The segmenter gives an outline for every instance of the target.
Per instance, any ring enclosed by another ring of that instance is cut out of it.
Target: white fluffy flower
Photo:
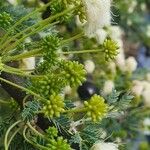
[[[114,40],[122,39],[121,38],[122,32],[119,26],[111,26],[109,30],[111,31],[109,31],[110,33],[110,37]]]
[[[133,81],[133,86],[131,90],[136,96],[141,96],[142,92],[144,88],[143,83],[140,81],[137,80]]]
[[[90,150],[119,150],[118,145],[113,143],[108,143],[100,142],[95,144],[94,144]]]
[[[72,90],[70,86],[66,86],[64,89],[64,94],[69,95],[71,94]]]
[[[137,62],[134,57],[130,57],[126,59],[126,71],[131,72],[131,73],[136,70],[137,66]]]
[[[147,81],[149,81],[150,83],[150,73],[147,73],[146,77]]]
[[[86,60],[84,63],[85,69],[87,72],[88,73],[93,73],[94,69],[95,69],[95,65],[93,61],[91,60]]]
[[[86,9],[87,22],[85,26],[85,31],[87,36],[90,37],[94,37],[97,30],[104,27],[105,26],[106,26],[110,25],[111,17],[110,9],[111,5],[111,0],[83,0],[83,3]]]
[[[150,26],[149,24],[146,28],[146,34],[150,39]]]
[[[35,68],[35,57],[32,57],[23,59],[22,60],[20,64],[20,68],[28,70],[31,70]]]
[[[106,81],[104,85],[103,90],[104,95],[110,94],[114,88],[114,82],[111,80],[107,80],[109,81]]]
[[[103,43],[107,36],[107,32],[103,29],[98,29],[95,34],[96,39],[99,44],[103,44]]]
[[[17,0],[7,0],[10,4],[15,5],[17,5]]]
[[[150,104],[150,83],[146,81],[142,81],[143,87],[144,88],[142,93],[143,101],[146,107],[147,105],[149,108]]]

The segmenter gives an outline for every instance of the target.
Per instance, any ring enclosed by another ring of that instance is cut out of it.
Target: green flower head
[[[71,150],[71,148],[69,144],[68,145],[67,140],[65,140],[61,137],[59,137],[55,140],[56,139],[51,139],[47,145],[48,148],[49,146],[50,150]]]
[[[60,115],[63,111],[64,113],[64,107],[65,105],[61,96],[60,95],[56,95],[54,94],[52,95],[51,95],[49,100],[47,101],[46,102],[43,107],[42,112],[44,112],[44,115],[47,117],[53,118],[54,117],[60,117]]]
[[[85,101],[84,104],[86,110],[87,108],[87,116],[88,116],[95,122],[100,120],[105,116],[108,111],[108,105],[103,101],[105,101],[104,98],[95,94],[89,101]]]
[[[106,61],[110,60],[115,59],[115,58],[118,54],[119,52],[118,51],[119,47],[118,47],[116,42],[110,39],[106,39],[103,44],[102,47],[103,45],[104,54],[105,52],[105,57]]]
[[[1,13],[0,14],[0,27],[1,27],[5,29],[7,29],[11,24],[13,20],[10,15],[11,14],[9,14],[5,12]]]
[[[70,86],[72,87],[76,86],[81,85],[81,84],[85,79],[86,72],[83,65],[79,63],[76,61],[62,61],[65,63],[62,63],[64,71],[62,73],[64,77],[69,83]]]

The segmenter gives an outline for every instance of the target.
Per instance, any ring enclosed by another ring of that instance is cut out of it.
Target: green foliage
[[[38,102],[36,101],[28,101],[25,105],[25,107],[22,112],[22,118],[25,122],[30,121],[33,119],[34,119],[35,116],[37,111],[40,109],[40,106]]]

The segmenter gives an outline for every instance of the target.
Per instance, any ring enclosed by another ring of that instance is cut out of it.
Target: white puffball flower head
[[[87,21],[85,25],[85,33],[89,38],[94,37],[97,30],[106,26],[109,26],[111,23],[111,14],[110,10],[111,4],[111,0],[83,0],[83,3],[85,7],[87,19]]]
[[[94,144],[90,150],[119,150],[118,145],[113,143],[108,143],[100,142],[95,144]]]
[[[137,62],[134,57],[130,57],[126,59],[126,71],[131,72],[131,73],[136,70],[137,66]]]
[[[26,58],[22,59],[20,64],[20,68],[28,70],[31,70],[35,68],[35,57],[29,57],[31,58]]]
[[[115,86],[113,81],[111,80],[109,80],[104,83],[103,91],[104,95],[110,94],[114,88],[114,86]]]
[[[103,29],[98,29],[95,34],[95,37],[97,41],[99,44],[103,44],[103,43],[107,36],[107,32]]]
[[[134,82],[133,80],[133,85],[131,91],[137,96],[141,96],[142,93],[144,88],[143,83],[141,81],[135,80]]]
[[[87,60],[84,62],[85,70],[88,72],[86,73],[91,73],[89,74],[93,73],[94,69],[95,69],[95,65],[93,61],[91,60]]]

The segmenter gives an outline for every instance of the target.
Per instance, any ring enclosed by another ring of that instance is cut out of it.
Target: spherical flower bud
[[[108,143],[100,142],[95,144],[94,144],[90,150],[119,150],[118,145],[113,143]]]
[[[87,116],[91,118],[93,122],[94,121],[95,122],[101,120],[106,115],[108,110],[108,105],[103,101],[105,101],[104,98],[95,94],[89,101],[85,101],[84,104],[85,108],[87,112]]]
[[[51,95],[49,100],[47,100],[43,106],[42,111],[46,117],[50,117],[51,118],[56,117],[60,117],[60,115],[63,111],[64,113],[64,107],[65,105],[61,96],[57,95],[53,94],[55,95]]]
[[[86,60],[84,63],[85,69],[87,72],[88,73],[93,73],[94,69],[95,69],[95,65],[93,61],[91,60]]]
[[[145,89],[142,93],[142,95],[144,103],[145,106],[150,107],[150,89]]]
[[[126,66],[126,71],[131,72],[131,73],[136,70],[137,66],[137,62],[134,57],[130,57],[126,59],[126,64],[125,62]]]
[[[118,51],[119,47],[118,47],[116,42],[110,39],[106,39],[103,44],[102,47],[105,54],[105,58],[107,61],[111,59],[113,59],[118,55]]]
[[[79,63],[76,61],[67,61],[63,63],[62,64],[62,69],[63,67],[64,71],[62,71],[62,76],[64,76],[67,80],[69,83],[70,87],[81,85],[82,82],[86,80],[85,79],[86,72],[83,65]]]

